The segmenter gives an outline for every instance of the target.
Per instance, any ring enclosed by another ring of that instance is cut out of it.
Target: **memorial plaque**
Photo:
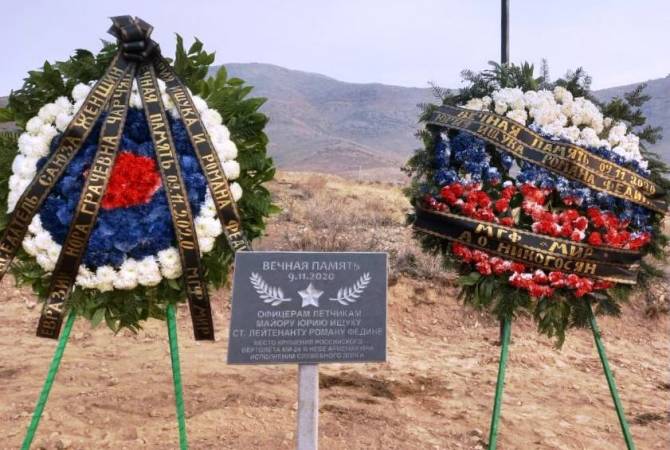
[[[335,362],[373,362],[386,361],[386,347],[387,254],[383,253],[317,252],[238,252],[236,256],[229,344],[228,349],[228,364],[264,364],[287,363],[311,364]]]

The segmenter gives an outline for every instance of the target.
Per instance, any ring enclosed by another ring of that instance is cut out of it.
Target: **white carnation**
[[[197,235],[204,237],[217,237],[223,232],[221,223],[218,219],[213,217],[212,218],[198,217],[194,220]]]
[[[158,257],[161,272],[165,278],[170,279],[178,278],[182,273],[180,257],[178,250],[173,247],[158,252]]]
[[[61,131],[65,131],[65,130],[71,121],[72,119],[72,115],[70,115],[64,112],[62,112],[58,114],[56,118],[55,123],[57,130]]]
[[[528,115],[525,109],[515,109],[506,113],[506,116],[515,121],[521,124],[525,125]]]
[[[544,133],[549,135],[551,140],[559,140],[559,138],[562,134],[565,129],[559,122],[553,122],[542,126],[541,128]],[[577,128],[577,133],[579,130]]]
[[[31,178],[35,175],[37,158],[27,156],[22,154],[18,154],[15,158],[12,164],[12,169],[13,173],[21,177],[27,178]]]
[[[200,210],[200,216],[208,218],[217,216],[217,211],[215,206],[211,194],[211,190],[207,189],[205,200]]]
[[[95,282],[95,288],[102,292],[114,290],[113,289],[114,282],[118,276],[118,275],[114,268],[108,265],[104,265],[97,268],[96,273],[94,278]]]
[[[236,182],[233,182],[230,186],[230,190],[235,201],[237,201],[242,197],[243,193],[242,187]]]
[[[39,253],[36,257],[37,262],[46,272],[50,272],[54,270],[55,266],[55,262],[45,253]]]
[[[176,106],[172,100],[171,96],[168,94],[164,92],[162,92],[161,98],[164,106],[167,109],[175,109],[176,112]],[[162,89],[160,90],[163,91]]]
[[[501,115],[506,113],[505,112],[508,110],[508,105],[505,103],[495,102],[495,106],[494,110],[496,113]]]
[[[78,83],[73,89],[72,93],[72,97],[75,102],[83,102],[88,95],[91,89],[91,87],[83,83]]]
[[[585,128],[581,130],[579,138],[576,142],[577,144],[582,145],[588,147],[596,147],[596,148],[600,146],[600,140],[595,130],[589,127],[585,127]]]
[[[12,174],[9,179],[9,188],[11,191],[15,191],[20,194],[22,194],[30,183],[31,179],[20,176],[16,174]]]
[[[555,99],[559,102],[563,103],[570,102],[574,99],[572,93],[563,87],[559,86],[558,86],[556,87],[555,87],[553,92],[554,96]]]
[[[43,227],[41,223],[41,220],[39,215],[35,215],[32,220],[28,228],[29,232],[35,235],[42,231],[43,231]]]
[[[83,265],[79,266],[78,274],[76,280],[76,284],[84,288],[89,289],[94,289],[96,286],[95,274],[88,269]]]
[[[16,191],[11,191],[8,193],[7,202],[7,212],[10,213],[13,211],[20,197],[21,193],[20,193]]]
[[[622,123],[618,123],[612,127],[609,132],[608,136],[608,140],[613,147],[618,144],[622,141],[624,137],[626,132],[626,125]]]
[[[58,261],[57,260],[61,252],[62,246],[56,242],[52,242],[52,243],[47,250],[47,251],[48,256],[54,261]]]
[[[62,112],[66,114],[71,114],[72,112],[72,104],[68,98],[64,96],[61,96],[56,99],[55,104],[58,109]]]
[[[40,116],[38,116],[31,118],[26,124],[26,131],[34,135],[38,133],[41,127],[44,123],[39,117]]]
[[[208,109],[203,111],[201,115],[202,120],[205,126],[207,127],[221,125],[222,123],[222,118],[220,114],[216,110],[212,109]]]
[[[35,235],[35,245],[41,250],[45,252],[50,248],[53,243],[51,236],[48,231],[43,229]]]
[[[199,96],[194,96],[193,98],[192,96],[193,103],[199,113],[201,113],[208,109],[208,105],[207,105],[206,101]]]
[[[132,92],[131,95],[129,103],[130,107],[141,109],[143,107],[141,98],[138,92]]]
[[[161,276],[159,266],[156,260],[153,256],[148,256],[138,262],[137,269],[138,282],[142,285],[147,286],[154,286],[161,282]]]
[[[222,163],[225,175],[228,180],[234,180],[238,178],[240,174],[240,166],[238,162],[234,160],[229,160]]]
[[[41,107],[38,113],[38,117],[45,123],[53,123],[57,114],[60,112],[59,108],[53,103],[48,103]]]
[[[236,159],[238,154],[238,150],[236,146],[233,142],[229,140],[223,141],[215,141],[214,146],[221,161],[224,161]]]
[[[133,259],[126,259],[119,269],[117,277],[114,281],[114,288],[119,289],[127,290],[134,289],[138,285],[137,261]]]
[[[18,141],[18,145],[19,151],[28,157],[39,158],[48,154],[49,149],[49,145],[46,139],[41,134],[33,136],[27,133],[20,134]]]
[[[476,110],[478,111],[483,109],[483,103],[481,99],[477,98],[474,98],[470,100],[463,106],[465,109]]]
[[[39,249],[37,247],[35,243],[35,239],[32,237],[27,237],[23,240],[22,245],[23,249],[30,255],[34,257],[39,253]]]
[[[215,239],[211,237],[202,237],[198,236],[198,241],[201,254],[204,253],[210,252],[213,248],[214,247]]]
[[[573,125],[573,126],[565,128],[562,128],[560,132],[560,137],[561,137],[568,140],[572,142],[574,142],[579,138],[580,130],[579,128]]]
[[[55,126],[49,124],[45,124],[41,127],[40,132],[40,134],[49,144],[53,138],[54,137],[58,134],[58,131]]]

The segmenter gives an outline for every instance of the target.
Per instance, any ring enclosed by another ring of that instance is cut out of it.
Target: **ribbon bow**
[[[149,61],[160,54],[160,49],[158,44],[150,38],[154,27],[140,18],[135,18],[128,15],[111,17],[113,24],[107,32],[116,37],[121,53],[127,60],[140,63],[141,62]]]

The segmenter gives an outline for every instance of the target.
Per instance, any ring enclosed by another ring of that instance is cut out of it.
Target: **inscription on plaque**
[[[386,253],[238,252],[236,256],[229,344],[228,349],[228,364],[318,363],[339,362],[377,362],[386,360],[386,321],[387,257]]]

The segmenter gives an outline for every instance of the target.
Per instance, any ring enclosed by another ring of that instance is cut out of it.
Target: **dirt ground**
[[[456,290],[449,282],[399,274],[389,289],[388,363],[359,365],[325,365],[321,367],[320,444],[322,449],[480,449],[486,446],[499,355],[497,323],[460,305],[455,299]],[[82,320],[76,323],[33,448],[58,449],[176,449],[178,442],[166,325],[151,320],[137,336],[127,332],[115,336],[102,326],[94,330]],[[498,449],[625,449],[621,433],[590,331],[572,330],[561,351],[554,349],[552,341],[538,335],[531,321],[522,318],[513,325]],[[294,366],[230,366],[225,363],[229,315],[229,289],[223,289],[214,296],[218,337],[215,343],[194,342],[186,308],[179,308],[180,342],[190,449],[290,449],[295,447],[296,370]],[[670,320],[666,314],[650,320],[641,301],[624,307],[624,319],[602,318],[598,320],[638,450],[670,448]],[[0,443],[0,449],[19,449],[56,343],[33,336],[40,310],[29,291],[16,289],[8,278],[0,285]],[[300,216],[275,218],[268,234],[281,237],[280,227],[306,227]],[[294,180],[284,178],[279,200],[284,203]],[[267,239],[262,247],[284,248],[291,242]],[[373,194],[374,186],[367,186],[363,198]],[[338,190],[336,182],[325,189]],[[386,226],[401,227],[391,220]]]

